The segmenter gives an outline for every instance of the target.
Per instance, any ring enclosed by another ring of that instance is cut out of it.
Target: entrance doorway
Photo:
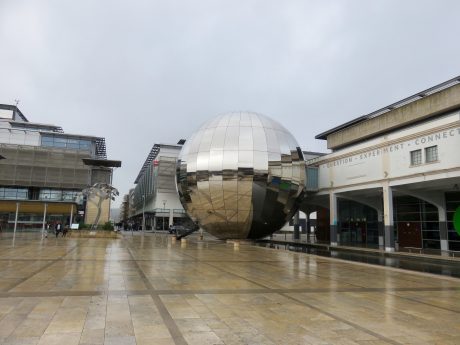
[[[362,246],[374,247],[378,247],[378,216],[376,210],[366,205],[347,199],[338,199],[340,242],[341,244]]]
[[[399,246],[402,247],[407,247],[422,248],[422,234],[419,222],[398,222],[397,226]]]
[[[400,247],[411,247],[429,249],[440,249],[439,215],[437,207],[423,200],[410,196],[403,195],[394,197],[394,204],[395,226],[397,230],[397,237]]]

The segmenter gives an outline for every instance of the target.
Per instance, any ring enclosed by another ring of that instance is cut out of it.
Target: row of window
[[[80,150],[91,151],[92,147],[92,143],[90,140],[80,139],[66,138],[42,135],[41,140],[41,146],[52,147],[65,148],[69,149]]]
[[[61,201],[74,201],[77,196],[79,193],[79,191],[60,190],[46,189],[41,189],[39,195],[39,200]]]
[[[41,189],[38,194],[38,200],[61,201],[75,201],[75,199],[80,192],[81,191],[75,190],[65,190],[45,189]],[[33,197],[27,188],[4,187],[0,187],[0,199],[9,200],[32,200],[37,199],[37,196]]]
[[[0,187],[0,199],[17,200],[27,200],[28,198],[28,189],[26,188],[18,188]]]
[[[428,147],[424,149],[425,153],[425,163],[429,163],[438,161],[439,157],[438,156],[438,149],[437,145],[435,146]],[[422,156],[422,151],[423,150],[419,149],[410,152],[411,164],[411,166],[421,165],[423,161]]]

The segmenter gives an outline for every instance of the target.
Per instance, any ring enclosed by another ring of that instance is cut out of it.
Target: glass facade
[[[75,190],[69,190],[49,189],[41,189],[39,195],[39,200],[61,201],[74,201],[76,197],[80,192],[81,191]]]
[[[377,211],[370,207],[360,203],[349,200],[341,199],[338,201],[339,213],[339,218],[340,240],[341,244],[354,244],[370,246],[378,246],[378,216]]]
[[[437,207],[423,200],[410,196],[397,196],[394,200],[394,205],[395,227],[397,230],[397,237],[400,246],[405,247],[440,249],[439,215]]]
[[[158,170],[152,163],[145,171],[143,175],[138,182],[135,188],[134,199],[134,204],[135,208],[139,209],[143,209],[144,198],[145,196],[145,203],[147,203],[153,198],[155,191],[157,178]]]
[[[92,151],[92,143],[90,140],[61,137],[46,135],[41,135],[41,146],[50,147],[54,147],[70,149],[77,150]]]
[[[446,195],[446,200],[447,222],[448,234],[449,250],[460,251],[460,235],[455,231],[454,224],[453,220],[456,209],[460,206],[460,192],[447,192]]]
[[[82,191],[80,190],[73,190],[51,189],[26,188],[8,187],[0,187],[0,200],[38,200],[61,201],[66,201],[70,202],[75,201],[76,196]]]
[[[26,188],[6,187],[0,187],[0,201],[1,199],[10,200],[27,200],[28,198],[28,189]]]

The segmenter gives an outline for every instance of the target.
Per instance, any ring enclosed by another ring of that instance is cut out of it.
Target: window
[[[28,198],[28,189],[26,188],[16,188],[0,187],[0,199],[21,200],[27,200]]]
[[[411,161],[411,165],[413,166],[416,165],[420,165],[422,162],[422,152],[419,148],[419,150],[415,150],[410,152]]]
[[[75,139],[68,139],[67,144],[67,148],[74,149],[79,149],[79,141]]]
[[[79,140],[79,148],[82,150],[91,150],[91,141],[85,140]]]
[[[43,146],[53,146],[53,139],[52,137],[48,137],[42,136],[42,141],[41,139],[42,145]]]
[[[80,193],[77,191],[71,191],[63,190],[62,193],[62,200],[65,201],[74,201],[77,196]]]
[[[46,189],[41,189],[39,195],[39,200],[47,200],[60,201],[62,198],[62,191],[58,190]]]
[[[67,139],[63,138],[56,138],[55,136],[54,141],[54,145],[52,146],[57,147],[65,148],[67,143]]]
[[[438,153],[437,146],[433,146],[425,148],[425,155],[426,163],[434,162],[438,161]]]
[[[89,140],[81,139],[77,139],[61,137],[50,136],[42,135],[41,138],[41,146],[54,147],[65,148],[69,149],[78,150],[91,151],[92,146],[92,142]]]

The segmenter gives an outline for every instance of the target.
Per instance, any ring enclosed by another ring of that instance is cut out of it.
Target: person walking
[[[55,232],[56,238],[57,238],[59,234],[62,230],[62,226],[61,222],[57,222],[55,228]]]
[[[69,229],[69,226],[66,224],[63,228],[63,232],[62,237],[66,237],[67,234]]]
[[[47,238],[48,236],[48,232],[50,229],[50,223],[48,223],[50,222],[46,223],[44,231],[44,237]]]

